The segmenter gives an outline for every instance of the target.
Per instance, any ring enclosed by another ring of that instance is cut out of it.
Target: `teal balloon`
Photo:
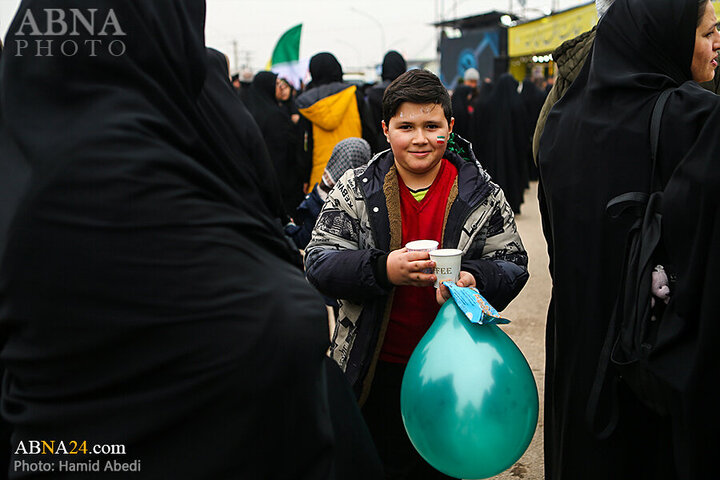
[[[401,412],[406,430],[412,443],[421,456],[436,469],[450,476],[465,479],[488,478],[509,468],[522,456],[531,441],[538,419],[538,392],[531,370],[524,356],[511,339],[497,325],[480,325],[469,322],[452,299],[441,308],[434,322],[412,354],[404,374],[401,390]]]

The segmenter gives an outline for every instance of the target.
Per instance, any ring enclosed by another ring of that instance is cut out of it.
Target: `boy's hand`
[[[459,275],[459,281],[455,284],[459,287],[476,287],[476,282],[474,276],[468,272],[462,270]],[[436,289],[436,298],[437,302],[441,305],[452,296],[447,286],[441,284],[439,288]]]
[[[422,272],[425,269],[430,269],[435,267],[435,262],[431,261],[428,252],[409,252],[407,248],[402,248],[389,253],[386,267],[388,280],[394,285],[406,285],[420,287],[424,287],[433,285],[436,279],[435,275]]]

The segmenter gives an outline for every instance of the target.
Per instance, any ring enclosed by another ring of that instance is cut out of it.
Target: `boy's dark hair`
[[[383,119],[388,127],[391,118],[395,115],[402,103],[407,102],[419,104],[438,104],[442,106],[446,118],[449,124],[452,117],[451,99],[447,90],[437,76],[428,70],[420,69],[413,69],[402,74],[387,87],[383,96],[382,105]]]

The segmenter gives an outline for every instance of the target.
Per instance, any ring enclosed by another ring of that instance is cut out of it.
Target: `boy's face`
[[[383,130],[391,146],[395,159],[395,163],[406,184],[410,178],[415,186],[425,187],[431,184],[439,170],[440,162],[444,154],[449,134],[452,130],[454,119],[448,124],[442,106],[438,104],[420,104],[403,102],[387,126],[383,120]],[[418,184],[427,180],[427,185]]]

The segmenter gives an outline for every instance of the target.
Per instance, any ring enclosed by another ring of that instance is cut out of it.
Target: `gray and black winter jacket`
[[[397,173],[392,152],[388,150],[375,156],[368,165],[346,172],[331,191],[319,216],[306,251],[305,261],[307,278],[325,295],[339,299],[340,309],[331,346],[331,356],[345,372],[362,404],[367,397],[389,319],[394,289],[387,281],[385,265],[388,253],[402,247],[402,228]],[[494,183],[473,156],[468,161],[448,149],[445,156],[459,171],[449,196],[443,224],[442,248],[457,248],[463,250],[462,269],[474,275],[479,291],[498,310],[503,310],[520,291],[528,279],[527,255],[518,234],[513,214],[500,187]]]

